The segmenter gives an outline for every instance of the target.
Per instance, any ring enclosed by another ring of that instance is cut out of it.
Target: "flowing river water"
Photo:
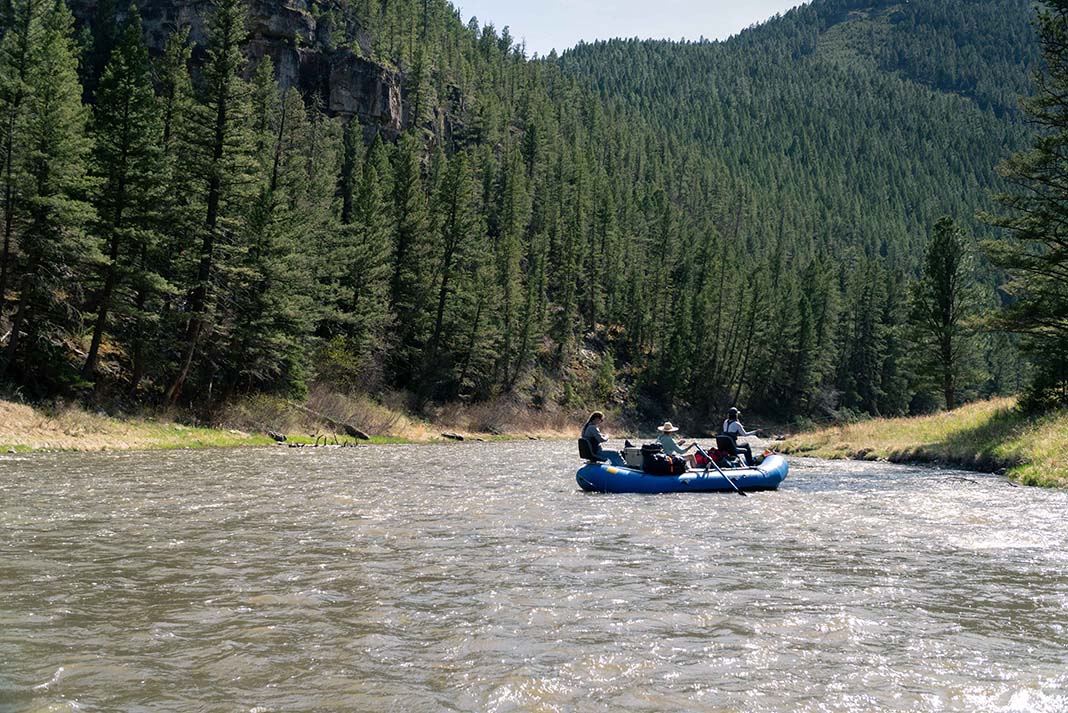
[[[778,492],[752,494],[600,495],[579,492],[573,476],[579,464],[571,442],[93,454],[42,454],[0,457],[0,711],[1068,711],[1068,492],[1011,487],[1003,477],[879,464],[792,459],[790,475]]]

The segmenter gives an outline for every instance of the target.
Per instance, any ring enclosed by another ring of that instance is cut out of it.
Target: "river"
[[[777,493],[646,496],[584,494],[575,485],[576,458],[571,442],[86,454],[0,456],[0,711],[863,711],[1068,711],[1068,492],[1013,487],[997,476],[879,464],[793,459],[791,474]]]

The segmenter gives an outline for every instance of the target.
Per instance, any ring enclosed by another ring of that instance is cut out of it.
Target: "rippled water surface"
[[[321,449],[11,456],[0,458],[0,710],[7,711],[978,711],[1068,711],[1068,493],[1012,487],[999,477],[884,465],[796,460],[780,491],[750,495],[605,496],[579,492],[571,443],[538,443]]]

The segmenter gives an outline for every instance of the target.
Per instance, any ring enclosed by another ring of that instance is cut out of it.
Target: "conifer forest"
[[[430,404],[510,399],[534,409],[613,407],[652,418],[684,410],[710,418],[732,404],[785,421],[923,413],[994,395],[1021,393],[1035,409],[1068,403],[1068,132],[1068,0],[1035,6],[1023,0],[816,0],[724,41],[603,40],[545,56],[531,55],[509,30],[465,16],[446,0],[134,0],[3,0],[0,48],[0,183],[3,237],[0,258],[0,390],[28,399],[77,398],[91,404],[177,407],[203,413],[253,393],[298,398],[314,384],[362,394],[404,393],[415,412]]]

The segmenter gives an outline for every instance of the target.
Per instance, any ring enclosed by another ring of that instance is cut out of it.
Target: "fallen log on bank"
[[[317,419],[335,429],[343,432],[350,437],[360,440],[370,440],[370,436],[364,432],[347,423],[332,418],[324,414],[299,404],[293,403],[292,406],[305,413]]]

